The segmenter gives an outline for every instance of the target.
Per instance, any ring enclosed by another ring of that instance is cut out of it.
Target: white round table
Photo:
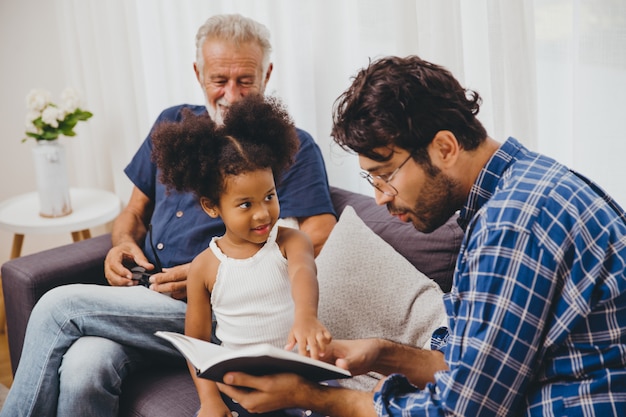
[[[0,203],[0,228],[14,233],[10,259],[20,257],[24,236],[26,234],[46,234],[71,233],[74,241],[91,238],[89,228],[101,225],[113,220],[121,212],[121,201],[114,193],[103,190],[87,188],[70,188],[70,199],[72,211],[69,215],[55,218],[47,218],[39,215],[39,203],[37,191],[17,196]]]

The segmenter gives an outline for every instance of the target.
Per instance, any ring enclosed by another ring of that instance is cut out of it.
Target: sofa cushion
[[[383,338],[419,347],[428,346],[432,332],[445,323],[446,316],[442,299],[443,292],[435,282],[419,271],[406,259],[364,224],[351,206],[346,206],[323,248],[316,260],[319,286],[319,318],[328,328],[334,339],[352,339],[374,337]],[[359,377],[358,381],[346,381],[341,384],[360,389],[371,389],[376,382]]]
[[[370,229],[393,247],[419,270],[438,283],[444,292],[450,291],[452,283],[453,274],[463,235],[463,231],[456,222],[457,215],[452,216],[445,224],[429,234],[419,232],[409,223],[404,223],[396,218],[390,216],[386,207],[377,205],[372,197],[335,187],[330,187],[333,204],[339,216],[346,205],[352,206],[358,215]]]
[[[180,367],[173,367],[169,360],[163,362],[161,366],[134,373],[124,380],[120,402],[120,408],[119,417],[193,416],[201,406],[195,386],[185,363],[181,361]]]

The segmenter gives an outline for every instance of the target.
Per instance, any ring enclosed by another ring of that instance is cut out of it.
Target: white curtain
[[[626,187],[623,182],[626,177],[626,138],[623,125],[626,115],[626,3],[622,0],[535,0],[537,84],[538,104],[537,112],[539,131],[537,149],[554,157],[597,182],[614,197],[626,208]]]
[[[617,125],[624,114],[626,43],[624,39],[626,12],[622,1],[516,0],[340,0],[119,0],[113,1],[56,0],[64,32],[62,41],[72,46],[66,58],[68,84],[79,86],[85,93],[85,99],[95,116],[85,127],[92,139],[72,148],[79,185],[114,188],[123,200],[129,196],[131,186],[122,172],[160,111],[166,107],[184,102],[199,103],[204,102],[191,67],[195,57],[195,31],[211,14],[240,12],[265,24],[272,33],[274,72],[267,91],[284,99],[298,126],[313,134],[323,152],[331,184],[370,194],[369,186],[359,179],[356,158],[333,146],[330,134],[333,102],[350,83],[350,78],[371,59],[387,55],[416,54],[450,69],[463,84],[480,92],[485,102],[479,115],[491,136],[500,141],[513,135],[532,149],[544,151],[586,173],[626,203],[626,193],[616,187],[624,174],[618,151],[626,148]],[[599,176],[609,159],[612,163],[609,176]]]

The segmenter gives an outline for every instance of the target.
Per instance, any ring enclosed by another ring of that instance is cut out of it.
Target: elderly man
[[[225,233],[221,220],[208,218],[192,194],[167,193],[151,156],[152,142],[149,134],[125,171],[135,186],[128,204],[113,225],[112,247],[105,260],[105,275],[112,287],[81,285],[62,286],[45,294],[33,310],[28,326],[22,355],[11,390],[0,416],[115,416],[118,412],[122,381],[132,370],[155,365],[164,359],[178,359],[184,364],[178,352],[167,343],[153,336],[156,330],[184,331],[186,280],[189,264],[198,253],[207,248],[211,238]],[[181,105],[164,110],[155,123],[180,120],[183,109],[188,108],[198,114],[206,112],[219,124],[229,105],[249,93],[263,93],[273,69],[270,59],[271,48],[268,29],[257,22],[239,15],[212,16],[198,31],[196,40],[197,56],[194,71],[206,98],[205,106]],[[309,134],[299,129],[300,147],[293,166],[282,178],[277,190],[281,203],[281,215],[309,235],[318,253],[336,221],[330,197],[325,168],[320,150]],[[146,271],[144,283],[149,289],[137,285],[139,274],[132,275],[131,267],[139,267]]]

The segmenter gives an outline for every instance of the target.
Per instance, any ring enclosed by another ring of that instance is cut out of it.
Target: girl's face
[[[226,233],[224,237],[229,243],[235,246],[251,243],[258,245],[265,243],[272,228],[278,219],[280,211],[273,174],[270,168],[229,176],[225,179],[225,190],[221,197],[218,207],[210,207],[202,199],[202,205],[205,211],[212,217],[220,216],[226,227]]]

